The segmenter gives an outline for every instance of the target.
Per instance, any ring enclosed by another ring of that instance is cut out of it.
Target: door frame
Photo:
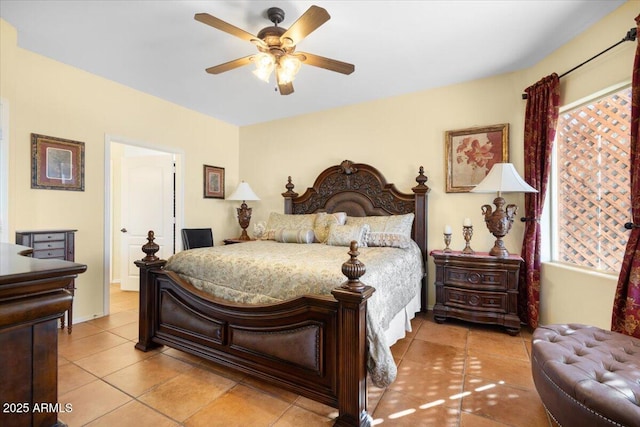
[[[6,99],[0,97],[0,242],[9,242],[9,200],[8,196],[9,192],[9,130],[9,105]]]
[[[110,312],[110,287],[112,276],[112,238],[114,231],[112,214],[114,192],[112,172],[112,152],[113,144],[119,144],[140,147],[161,152],[173,154],[175,163],[175,230],[182,228],[184,215],[184,166],[184,150],[173,147],[168,147],[136,140],[117,135],[105,134],[105,163],[104,222],[104,244],[103,269],[104,273],[103,282],[103,314],[107,316]],[[177,231],[173,238],[178,239]]]

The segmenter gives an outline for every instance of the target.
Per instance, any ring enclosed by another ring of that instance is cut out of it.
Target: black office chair
[[[214,246],[212,228],[186,228],[181,230],[182,232],[182,237],[183,247],[185,250],[189,249],[205,247],[210,247]]]

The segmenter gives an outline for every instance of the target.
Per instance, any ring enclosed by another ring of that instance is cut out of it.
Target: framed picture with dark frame
[[[225,193],[225,168],[207,165],[204,165],[204,198],[224,199]]]
[[[484,179],[495,163],[503,163],[508,162],[509,128],[509,124],[499,124],[488,126],[470,128],[445,132],[445,158],[446,180],[446,193],[452,193],[468,192]]]
[[[31,188],[38,189],[70,190],[75,191],[84,191],[85,155],[84,151],[85,143],[77,141],[31,133]]]

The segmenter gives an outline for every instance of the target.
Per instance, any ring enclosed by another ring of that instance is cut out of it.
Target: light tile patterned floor
[[[112,286],[110,316],[74,325],[73,333],[59,332],[59,402],[71,404],[72,412],[60,413],[60,419],[71,427],[82,426],[233,426],[287,426],[296,427],[331,426],[336,413],[334,409],[177,350],[163,348],[146,353],[134,349],[137,333],[137,293],[120,291]],[[462,427],[483,426],[547,427],[551,425],[533,385],[530,370],[530,332],[524,331],[512,338],[502,328],[452,321],[437,325],[428,314],[418,316],[413,322],[413,332],[391,348],[398,364],[398,378],[388,389],[369,388],[369,410],[376,426],[457,426]]]

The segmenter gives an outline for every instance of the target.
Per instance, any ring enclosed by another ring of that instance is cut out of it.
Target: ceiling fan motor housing
[[[267,10],[267,18],[277,26],[279,23],[283,21],[285,17],[285,12],[280,8],[276,7],[272,7]]]

